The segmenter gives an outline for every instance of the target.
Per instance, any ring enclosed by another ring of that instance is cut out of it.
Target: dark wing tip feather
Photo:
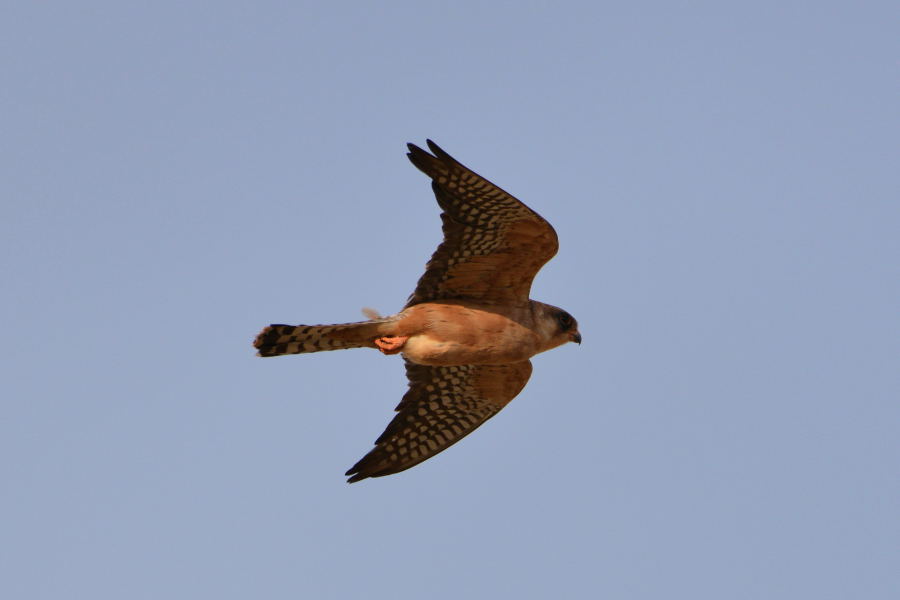
[[[449,155],[442,149],[431,139],[426,139],[426,143],[428,147],[433,153],[436,157],[441,158],[449,158]]]
[[[382,460],[374,460],[372,455],[367,454],[352,467],[343,474],[348,477],[347,483],[355,483],[364,479],[384,476],[396,473],[405,470],[413,465],[398,470],[393,469],[389,466],[386,467],[380,464]]]
[[[426,142],[429,148],[437,159],[438,159],[449,166],[458,166],[468,170],[467,168],[445,151],[443,149],[430,139],[427,139]]]
[[[409,150],[407,156],[412,164],[418,169],[430,177],[434,177],[440,161],[436,157],[414,144],[407,144]]]
[[[427,151],[412,143],[407,143],[408,151],[407,156],[415,166],[429,176],[434,177],[438,171],[446,171],[455,167],[466,168],[429,138],[426,141],[428,147],[433,154],[429,154]]]
[[[370,477],[369,475],[364,475],[360,473],[356,473],[352,468],[345,473],[345,476],[349,476],[347,483],[354,483]]]

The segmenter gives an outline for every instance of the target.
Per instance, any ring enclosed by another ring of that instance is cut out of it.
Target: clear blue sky
[[[7,2],[0,27],[0,241],[2,345],[0,388],[0,597],[12,599],[352,598],[893,599],[900,597],[900,380],[900,327],[897,4],[893,2],[247,2],[86,2]],[[533,297],[564,307],[578,317],[585,342],[538,356],[530,385],[502,413],[453,449],[403,474],[347,486],[342,475],[381,433],[406,386],[400,359],[364,350],[270,359],[255,358],[249,342],[264,324],[356,321],[365,305],[390,314],[401,307],[441,236],[437,209],[426,178],[407,162],[404,143],[429,138],[530,205],[556,226],[562,249],[536,279]]]

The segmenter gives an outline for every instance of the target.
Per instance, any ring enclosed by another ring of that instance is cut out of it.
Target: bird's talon
[[[386,336],[373,340],[376,346],[384,355],[389,355],[399,353],[409,336]]]

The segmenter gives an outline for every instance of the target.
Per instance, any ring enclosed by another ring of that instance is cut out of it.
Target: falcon
[[[522,390],[532,373],[531,357],[569,342],[582,343],[576,320],[565,310],[529,298],[532,282],[539,269],[557,253],[557,235],[549,223],[517,199],[457,161],[430,140],[426,140],[430,153],[409,143],[408,160],[432,180],[432,188],[442,212],[443,238],[402,311],[386,318],[369,311],[367,321],[329,325],[268,325],[253,341],[258,356],[266,357],[355,348],[374,348],[386,355],[402,354],[410,387],[396,408],[396,414],[370,451],[346,472],[350,482],[397,473],[419,464],[465,437],[498,412]]]

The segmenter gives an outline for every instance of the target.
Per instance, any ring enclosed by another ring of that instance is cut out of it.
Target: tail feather
[[[384,320],[332,325],[296,325],[273,324],[263,329],[256,338],[253,344],[258,351],[257,355],[264,357],[364,347],[375,347],[374,340],[381,336],[381,326]]]

